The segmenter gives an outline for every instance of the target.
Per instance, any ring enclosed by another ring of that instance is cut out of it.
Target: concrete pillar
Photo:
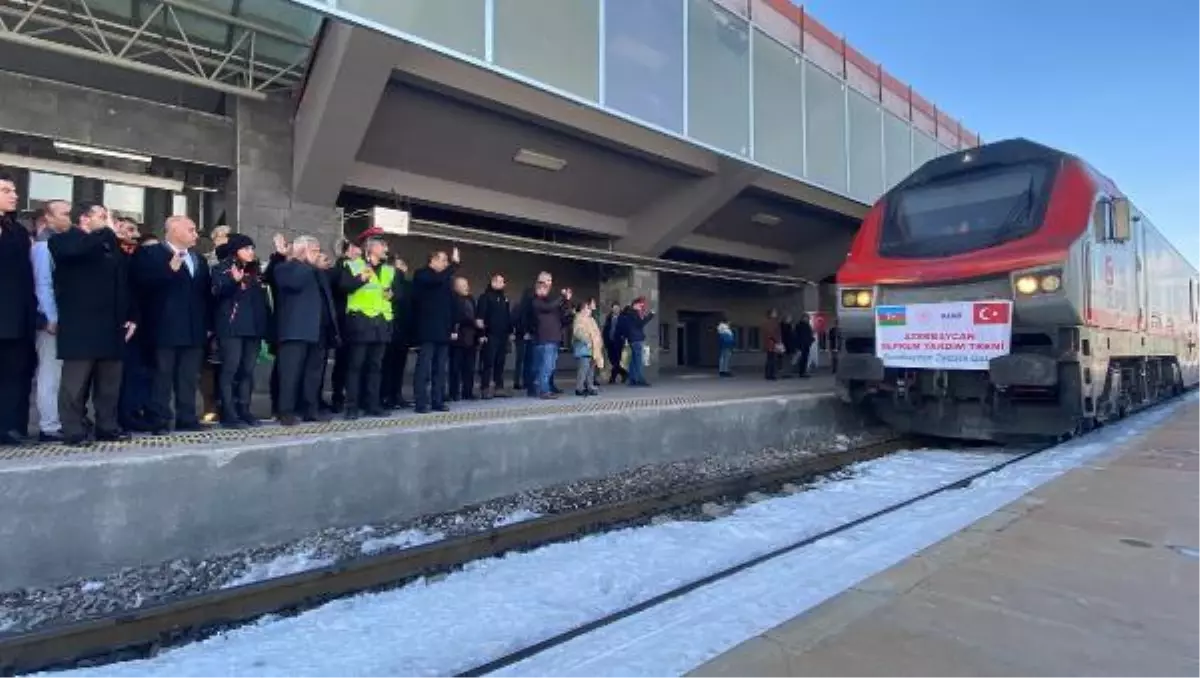
[[[762,175],[761,169],[731,159],[720,158],[716,174],[701,179],[697,179],[674,191],[666,194],[630,220],[628,229],[629,235],[617,242],[618,249],[640,255],[658,257],[679,243]]]
[[[292,190],[293,168],[293,105],[288,99],[273,99],[263,102],[238,99],[235,106],[237,145],[237,163],[228,190],[227,201],[233,208],[229,213],[231,226],[254,239],[260,248],[267,248],[274,233],[282,233],[290,240],[302,234],[316,236],[324,248],[331,248],[341,236],[340,220],[333,203],[313,204],[294,199]]]
[[[360,147],[399,57],[398,40],[378,32],[333,21],[327,28],[316,50],[302,97],[296,110],[294,127],[292,188],[296,198],[315,204],[333,203],[353,168]]]
[[[612,268],[601,281],[599,298],[600,308],[605,309],[614,302],[626,307],[639,297],[647,299],[649,309],[656,314],[660,313],[659,275],[656,271],[639,268],[621,266]],[[659,341],[659,328],[663,318],[658,314],[646,327],[646,345],[652,349],[651,365],[644,370],[648,380],[652,381],[657,378],[663,358],[658,351]]]

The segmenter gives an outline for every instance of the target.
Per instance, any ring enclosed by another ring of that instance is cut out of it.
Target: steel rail
[[[368,591],[390,588],[424,575],[452,570],[476,560],[572,539],[581,535],[644,519],[653,515],[723,497],[734,496],[826,474],[858,462],[877,458],[913,444],[912,438],[895,438],[849,450],[815,456],[761,471],[738,474],[677,489],[545,517],[404,550],[363,557],[312,570],[229,589],[208,592],[144,608],[0,638],[0,675],[11,675],[148,657],[162,649],[200,638],[216,630],[244,624],[266,615],[304,611],[333,599]]]
[[[483,676],[511,666],[580,637],[723,580],[759,565],[914,505],[952,490],[965,489],[976,481],[1059,446],[1063,441],[1054,441],[1018,454],[988,468],[893,504],[860,517],[731,566],[594,620],[504,655],[456,674],[457,678]],[[1170,403],[1176,397],[1169,397],[1138,409],[1134,412],[1144,412]]]

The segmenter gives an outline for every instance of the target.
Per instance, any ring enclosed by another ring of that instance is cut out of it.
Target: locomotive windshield
[[[1039,163],[987,168],[941,176],[924,183],[900,189],[890,198],[879,245],[879,255],[906,258],[923,258],[953,255],[995,246],[1029,234],[1037,228],[1045,209],[1048,169]]]

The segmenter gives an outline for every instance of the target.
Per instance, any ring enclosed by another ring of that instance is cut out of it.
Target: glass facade
[[[685,101],[685,48],[682,28],[684,21],[684,0],[604,0],[604,81],[603,102],[605,106],[665,129],[678,133],[684,133]]]
[[[974,135],[954,129],[940,141],[914,128],[907,118],[909,93],[892,78],[887,82],[881,70],[854,58],[854,88],[848,87],[844,73],[851,59],[816,28],[790,17],[763,0],[291,0],[298,4],[337,10],[345,18],[363,17],[401,37],[415,37],[541,83],[550,89],[599,106],[863,202],[871,202],[923,162],[957,149],[946,146],[943,139],[977,139]]]
[[[750,151],[750,34],[748,22],[708,0],[688,0],[687,40],[688,50],[687,82],[688,86],[687,108],[688,112],[687,134],[694,139],[737,155],[748,156]]]
[[[599,52],[600,0],[492,0],[494,4],[494,35],[493,60],[495,64],[556,88],[595,102],[599,102]]]
[[[754,159],[766,166],[779,169],[788,174],[799,177],[804,175],[804,138],[803,59],[790,49],[755,29],[754,61],[754,132],[755,136]]]

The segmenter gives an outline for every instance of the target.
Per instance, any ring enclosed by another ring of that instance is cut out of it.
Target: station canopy
[[[161,76],[196,87],[260,99],[273,92],[296,88],[301,84],[322,19],[320,14],[288,0],[0,0],[0,51],[6,63],[34,60],[26,70],[35,75],[58,75],[38,72],[59,63],[67,70],[76,58],[141,74]]]

